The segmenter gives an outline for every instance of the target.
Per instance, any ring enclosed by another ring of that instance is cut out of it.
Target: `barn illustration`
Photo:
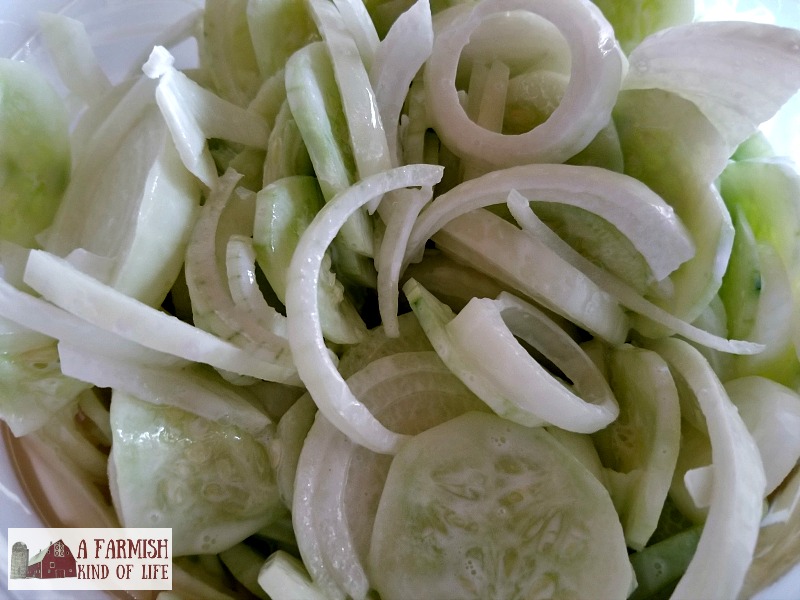
[[[77,577],[76,561],[69,547],[65,545],[63,541],[59,539],[29,559],[27,570],[27,577],[47,579],[54,578]]]

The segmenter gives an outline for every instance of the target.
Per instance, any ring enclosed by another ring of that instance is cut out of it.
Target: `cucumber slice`
[[[258,579],[262,565],[265,561],[265,556],[245,543],[239,543],[220,553],[219,558],[238,582],[242,585],[254,596],[262,600],[272,600],[260,586]]]
[[[607,476],[590,434],[580,434],[562,429],[554,426],[546,426],[546,431],[567,450],[591,473],[608,489]]]
[[[293,0],[248,0],[246,10],[247,20],[256,61],[263,81],[281,70],[290,56],[297,50],[311,42],[319,39],[319,34],[309,14],[306,3]]]
[[[695,255],[670,276],[676,288],[670,299],[655,299],[656,303],[676,316],[689,321],[694,320],[717,293],[730,255],[733,239],[733,229],[728,211],[712,183],[722,171],[730,152],[723,138],[697,107],[687,100],[663,90],[625,90],[620,93],[613,114],[625,160],[625,173],[640,180],[670,204],[688,231],[695,246]]]
[[[124,393],[114,392],[111,406],[111,423],[114,434],[109,465],[113,501],[121,522],[128,527],[171,527],[173,531],[173,553],[177,555],[217,553],[241,541],[283,514],[284,508],[280,501],[266,450],[262,443],[241,429],[220,421],[211,421],[179,409],[151,404]]]
[[[630,548],[642,550],[655,530],[669,489],[680,447],[680,408],[676,387],[665,362],[654,352],[627,346],[611,351],[610,359],[611,385],[620,406],[620,417],[606,428],[594,434],[594,440],[605,466],[624,476],[625,494],[612,493],[625,533],[626,540]]]
[[[245,106],[257,93],[261,78],[258,60],[249,28],[248,11],[249,0],[208,0],[204,6],[202,29],[203,34],[199,45],[201,65],[210,76],[212,85],[222,97],[241,106]]]
[[[253,234],[257,259],[278,299],[285,303],[286,279],[290,262],[300,237],[325,203],[315,177],[297,175],[279,180],[262,189],[256,196],[256,209]],[[329,251],[324,259],[318,292],[318,303],[323,333],[327,339],[335,343],[350,344],[358,342],[366,332],[366,326],[346,294],[342,284],[331,269],[331,259]]]
[[[730,335],[738,339],[744,339],[751,333],[755,320],[762,288],[761,269],[758,253],[758,246],[745,212],[739,205],[731,208],[731,214],[735,235],[730,260],[719,291],[719,296],[724,305],[727,318],[727,328]]]
[[[317,408],[310,395],[307,393],[302,395],[282,417],[278,423],[275,438],[268,448],[271,461],[275,470],[279,494],[284,504],[288,507],[292,506],[294,491],[294,483],[296,478],[299,459],[305,439],[313,424],[317,412]]]
[[[426,249],[422,261],[410,264],[403,274],[405,279],[415,279],[439,299],[456,311],[460,310],[474,297],[496,297],[504,288],[492,277],[455,260],[435,249]]]
[[[276,116],[275,121],[268,142],[265,160],[263,166],[262,187],[286,177],[298,175],[314,175],[313,166],[299,129],[290,111],[288,101],[284,101]]]
[[[747,334],[747,339],[764,345],[764,350],[756,355],[734,357],[732,372],[735,376],[760,375],[792,387],[796,385],[800,371],[796,346],[796,340],[800,339],[800,322],[797,317],[799,295],[791,287],[797,288],[797,275],[791,275],[778,253],[770,246],[762,243],[757,247],[760,270],[760,288],[751,331]]]
[[[619,519],[606,489],[542,428],[527,428],[489,414],[468,413],[417,435],[403,446],[392,462],[375,519],[369,558],[371,580],[383,600],[416,598],[569,597],[626,598],[631,587],[632,572]]]
[[[0,153],[0,213],[4,216],[0,222],[0,238],[28,247],[36,247],[34,236],[50,225],[70,176],[71,161],[67,111],[60,97],[38,70],[24,63],[0,57],[0,137],[3,147]]]
[[[351,441],[319,413],[305,440],[297,467],[292,512],[300,553],[315,583],[332,599],[345,597],[365,598],[370,586],[364,567],[368,555],[374,517],[391,460],[390,456],[375,453]],[[396,353],[373,361],[348,379],[352,391],[387,428],[408,435],[413,435],[468,411],[478,411],[486,408],[447,368],[432,351]]]
[[[691,22],[695,13],[695,2],[691,0],[651,0],[632,3],[616,0],[595,0],[595,4],[599,7],[614,29],[616,38],[625,52],[629,53],[644,39],[662,29],[673,26]]]
[[[561,203],[538,202],[532,204],[531,208],[544,223],[579,252],[593,262],[616,275],[636,289],[640,293],[645,293],[650,285],[656,284],[644,257],[636,250],[631,241],[609,222],[596,214],[581,208]]]
[[[55,343],[49,343],[43,346],[16,353],[0,353],[0,417],[17,437],[30,433],[42,427],[55,413],[74,400],[77,395],[89,386],[83,382],[63,375],[59,367],[58,354]]]
[[[286,64],[286,89],[288,102],[293,116],[307,149],[323,195],[327,201],[346,189],[356,180],[357,176],[353,153],[348,140],[348,128],[329,55],[323,42],[314,42],[293,54]],[[374,252],[371,222],[365,210],[358,210],[346,223],[339,235],[342,247],[366,256],[372,256]]]
[[[798,337],[798,325],[795,318],[800,289],[797,264],[800,253],[800,209],[800,178],[792,164],[780,159],[749,159],[730,164],[720,176],[720,191],[735,220],[736,236],[731,265],[723,283],[727,286],[727,295],[723,297],[729,314],[729,325],[746,331],[748,338],[765,344],[765,351],[758,357],[738,361],[736,373],[762,375],[793,387],[798,374],[795,344]]]
[[[272,600],[326,600],[326,596],[313,584],[301,561],[284,551],[279,550],[272,554],[263,565],[258,576],[258,583]]]

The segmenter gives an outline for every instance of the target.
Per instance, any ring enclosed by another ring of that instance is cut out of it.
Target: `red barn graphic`
[[[70,549],[60,540],[52,543],[45,549],[30,558],[28,564],[27,577],[47,579],[54,578],[77,577],[76,561]]]

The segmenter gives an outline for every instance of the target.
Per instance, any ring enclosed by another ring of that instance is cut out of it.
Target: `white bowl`
[[[59,80],[37,33],[36,15],[38,11],[57,12],[81,20],[85,25],[103,66],[113,81],[118,81],[137,70],[153,45],[161,41],[161,32],[185,19],[203,5],[203,0],[2,0],[0,4],[0,56],[30,61],[40,66],[56,85]],[[14,457],[7,428],[0,423],[0,500],[0,581],[8,582],[8,527],[46,527],[41,508],[35,506],[24,483],[19,476],[21,470]],[[698,9],[708,17],[730,17],[744,12],[746,17],[756,20],[771,20],[774,15],[777,23],[800,28],[800,2],[783,2],[779,0],[740,3],[736,0],[697,0]],[[800,97],[792,101],[790,109],[781,114],[770,135],[777,149],[800,159],[800,137],[781,136],[781,132],[800,131]],[[757,600],[800,600],[800,562],[796,567],[779,581],[756,596]],[[112,596],[103,592],[51,592],[35,596],[41,600],[68,600],[77,596],[91,600],[109,600]],[[191,66],[194,57],[192,47],[175,50],[178,66]],[[23,592],[15,593],[0,588],[0,596],[14,600],[27,600],[31,596]],[[770,7],[771,12],[763,12],[765,6]]]

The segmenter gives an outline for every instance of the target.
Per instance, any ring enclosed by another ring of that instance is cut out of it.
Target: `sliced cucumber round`
[[[0,210],[3,216],[0,226],[0,239],[8,240],[27,247],[36,247],[35,235],[50,225],[63,192],[69,180],[71,162],[67,111],[58,94],[36,69],[25,63],[0,57],[0,137],[2,144],[0,151]]]
[[[620,408],[619,418],[593,436],[600,457],[606,467],[615,472],[608,480],[615,483],[610,489],[621,519],[629,547],[638,550],[643,549],[655,530],[669,489],[680,449],[680,407],[677,389],[666,363],[654,352],[627,345],[610,351],[611,385]]]
[[[109,472],[114,505],[121,522],[128,527],[171,527],[173,532],[173,550],[175,555],[212,554],[220,552],[243,540],[282,515],[285,509],[281,503],[265,446],[262,442],[238,427],[219,421],[211,421],[176,408],[152,404],[115,390],[111,406],[111,425],[114,433]]]
[[[393,459],[375,519],[369,561],[371,580],[383,600],[415,598],[513,598],[570,597],[626,598],[631,588],[632,574],[620,522],[606,489],[544,429],[524,427],[491,414],[468,413],[414,436]]]

